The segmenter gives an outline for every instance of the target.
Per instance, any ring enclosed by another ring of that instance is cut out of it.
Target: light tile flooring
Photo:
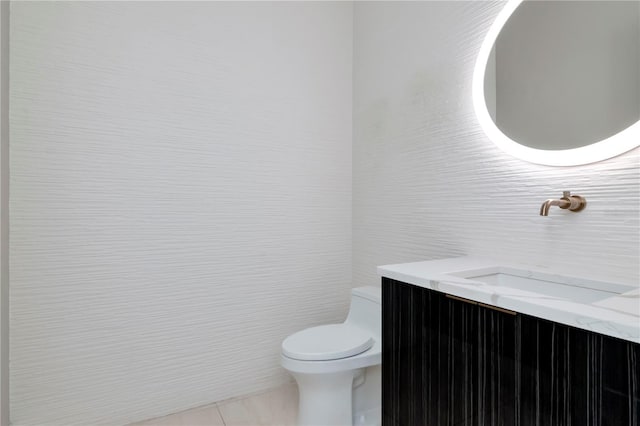
[[[298,402],[298,393],[296,384],[292,383],[260,393],[244,397],[235,398],[163,417],[148,420],[130,425],[131,426],[294,426],[296,421]]]

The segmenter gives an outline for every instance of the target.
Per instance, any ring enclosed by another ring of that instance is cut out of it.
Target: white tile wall
[[[118,2],[12,2],[11,19],[11,414],[14,425],[121,424],[158,416],[275,386],[289,379],[279,365],[280,341],[289,334],[307,326],[342,320],[348,308],[351,271],[351,55],[352,7],[350,3]]]
[[[9,87],[9,65],[8,61],[9,49],[9,2],[0,2],[0,425],[9,425],[9,266],[9,164],[9,116],[8,109]]]
[[[573,275],[585,275],[640,285],[640,153],[638,149],[613,159],[592,165],[556,168],[529,164],[506,155],[490,142],[479,127],[472,108],[471,84],[475,58],[485,34],[503,4],[498,2],[357,2],[355,6],[354,47],[354,71],[353,256],[354,286],[376,279],[375,265],[424,260],[463,255],[478,255],[556,268]],[[539,206],[545,199],[559,197],[564,189],[586,196],[589,204],[586,210],[578,214],[554,209],[547,218],[538,216]]]

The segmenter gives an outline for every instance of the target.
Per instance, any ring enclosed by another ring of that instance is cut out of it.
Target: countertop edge
[[[489,259],[469,257],[460,257],[428,261],[378,266],[377,271],[379,276],[493,306],[548,320],[640,344],[640,317],[625,313],[609,308],[573,302],[563,299],[548,297],[534,298],[501,294],[495,291],[496,287],[487,284],[469,285],[471,281],[447,274],[454,271],[499,267],[527,268],[533,271],[537,270],[520,264],[508,264]],[[554,274],[554,270],[543,273]]]

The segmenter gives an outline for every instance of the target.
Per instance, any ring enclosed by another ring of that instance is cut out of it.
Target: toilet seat
[[[364,330],[344,323],[338,324],[324,325],[303,330],[286,338],[282,344],[283,355],[289,358],[306,361],[320,361],[333,360],[351,357],[364,352],[371,348],[374,343],[373,335]]]

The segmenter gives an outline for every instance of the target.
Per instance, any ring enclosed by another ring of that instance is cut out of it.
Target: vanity
[[[640,287],[568,277],[517,265],[507,265],[488,260],[465,257],[378,267],[382,280],[383,362],[382,411],[383,425],[495,425],[516,426],[539,425],[589,425],[634,426],[640,424]]]
[[[382,282],[382,417],[384,426],[640,426],[640,283],[613,283],[580,277],[580,271],[551,271],[528,265],[515,265],[491,260],[466,257],[378,267]],[[640,48],[640,2],[537,1],[509,0],[490,28],[479,52],[473,76],[473,103],[479,125],[493,143],[508,154],[528,162],[548,166],[577,166],[606,160],[640,146]],[[590,211],[585,198],[566,191],[561,199],[547,199],[540,208],[540,216],[548,216],[551,205],[574,212],[559,218],[567,223],[575,212]]]

